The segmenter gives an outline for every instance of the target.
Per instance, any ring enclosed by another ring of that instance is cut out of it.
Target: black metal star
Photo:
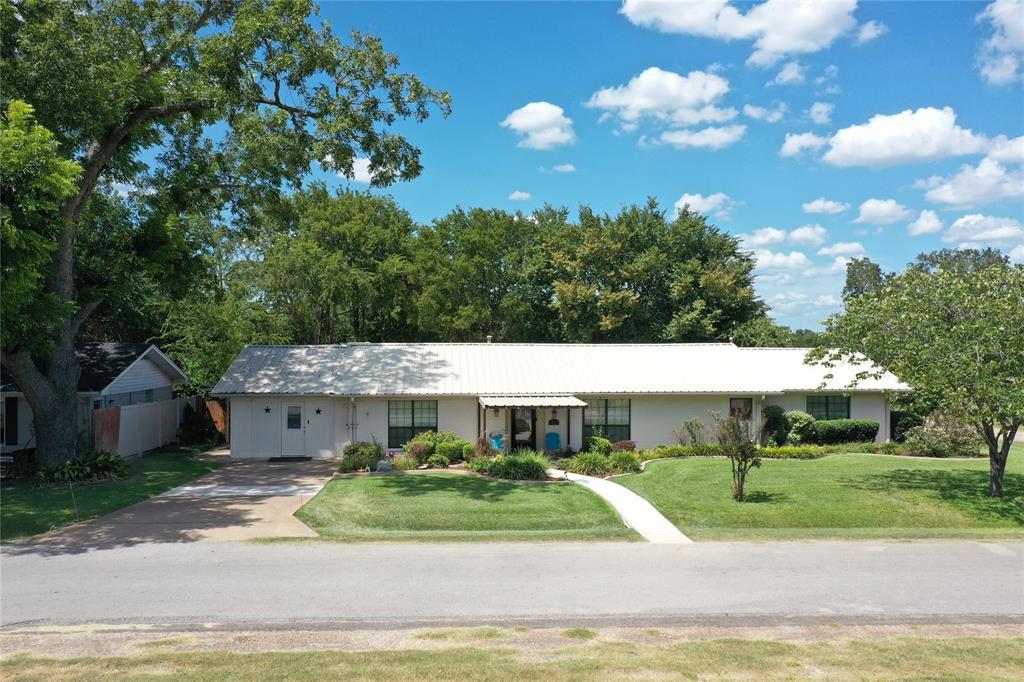
[[[322,411],[321,408],[316,408],[315,410],[315,414],[320,415]]]
[[[271,408],[268,406],[266,406],[264,410],[266,414],[269,414],[271,412]]]

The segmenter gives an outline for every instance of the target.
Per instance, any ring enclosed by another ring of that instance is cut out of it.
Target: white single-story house
[[[415,434],[427,430],[451,431],[472,442],[484,436],[510,450],[526,447],[550,451],[581,448],[584,437],[598,430],[612,440],[629,439],[642,448],[678,442],[674,433],[682,421],[696,417],[711,425],[710,412],[741,412],[758,424],[763,406],[775,404],[787,410],[801,409],[821,418],[869,419],[879,422],[879,442],[889,435],[889,392],[908,390],[891,374],[846,388],[860,367],[841,366],[830,369],[804,364],[805,349],[738,347],[732,344],[353,343],[315,346],[246,346],[213,390],[214,396],[228,400],[230,454],[243,459],[288,456],[336,457],[350,441],[375,441],[394,452]]]
[[[92,436],[94,411],[114,407],[158,403],[162,405],[172,403],[174,386],[187,383],[188,378],[178,366],[154,345],[142,343],[82,343],[75,346],[81,369],[78,388],[79,418],[79,432],[85,437]],[[12,378],[4,372],[0,385],[0,441],[5,452],[34,446],[35,438],[31,408]],[[133,427],[130,431],[143,431],[134,439],[142,443],[151,441],[148,422],[144,420],[131,425],[124,419],[125,425]],[[168,419],[157,419],[153,429],[168,425]],[[181,408],[175,411],[176,419],[173,426],[176,431]],[[134,454],[138,448],[127,447],[133,451],[119,454]],[[160,435],[155,439],[169,442]],[[140,408],[137,418],[144,415]],[[121,441],[132,441],[130,437]]]

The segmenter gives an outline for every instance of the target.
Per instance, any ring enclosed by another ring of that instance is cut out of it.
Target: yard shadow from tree
[[[742,503],[765,504],[774,504],[786,502],[790,497],[782,493],[773,493],[762,491],[752,491],[745,494]]]
[[[430,473],[422,474],[418,473],[410,474],[396,472],[381,476],[377,479],[381,488],[393,494],[404,497],[412,497],[428,495],[446,495],[455,494],[476,500],[490,502],[499,501],[515,493],[520,486],[532,486],[539,494],[548,494],[554,492],[554,488],[561,485],[572,485],[567,483],[523,482],[513,482],[483,478],[473,475],[451,473],[447,475],[441,475]]]
[[[853,478],[842,479],[839,483],[858,489],[880,493],[903,491],[932,491],[940,499],[978,518],[998,518],[1010,521],[1024,528],[1024,475],[1007,473],[1004,478],[1003,498],[992,498],[987,495],[988,471],[966,471],[898,469],[889,472]]]

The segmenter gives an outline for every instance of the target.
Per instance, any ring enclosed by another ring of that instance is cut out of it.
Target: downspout
[[[355,397],[350,397],[350,417],[349,421],[350,439],[352,443],[357,442],[357,409]]]

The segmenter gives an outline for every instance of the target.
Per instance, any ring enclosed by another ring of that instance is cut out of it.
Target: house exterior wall
[[[890,426],[890,407],[888,398],[883,393],[852,393],[850,397],[850,418],[871,420],[879,422],[879,430],[875,441],[881,443],[889,440]],[[777,405],[788,411],[792,410],[807,411],[807,395],[824,395],[813,393],[786,393],[788,394],[768,396],[763,403]],[[838,395],[833,392],[829,395]]]
[[[102,395],[109,396],[120,394],[130,394],[134,392],[143,392],[149,389],[166,388],[168,392],[173,382],[172,378],[155,363],[147,357],[142,357],[125,370],[122,374],[113,381],[102,391]],[[162,399],[168,399],[172,396],[167,393]]]

